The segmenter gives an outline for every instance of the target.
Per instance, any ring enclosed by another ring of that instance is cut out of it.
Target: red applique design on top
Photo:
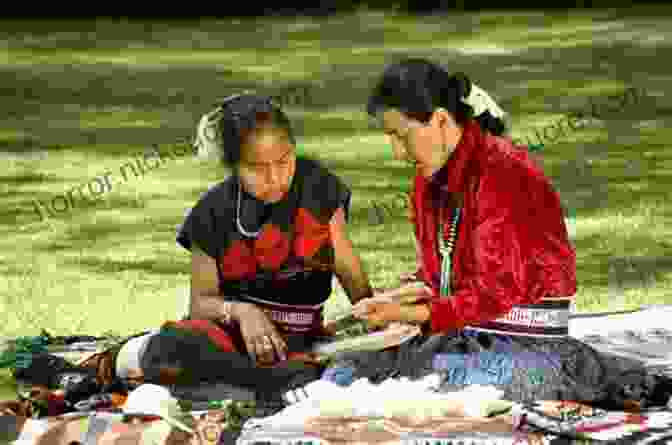
[[[311,212],[303,208],[299,208],[295,222],[297,230],[296,237],[294,243],[294,250],[296,255],[303,259],[308,259],[314,256],[324,244],[328,243],[330,239],[330,231],[329,224],[322,224],[313,216]]]
[[[259,237],[254,241],[254,251],[257,262],[263,268],[269,270],[277,270],[287,259],[290,253],[291,244],[286,235],[282,232],[278,226],[269,223],[265,225]]]
[[[223,277],[226,279],[238,279],[254,277],[257,269],[256,261],[251,248],[242,240],[238,240],[233,242],[225,254],[220,257],[220,263]]]

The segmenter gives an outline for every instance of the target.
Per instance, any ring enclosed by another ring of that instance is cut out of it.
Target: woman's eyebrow
[[[276,160],[269,162],[254,162],[242,161],[247,164],[252,165],[262,165],[281,161],[285,159],[290,155],[294,148],[290,147],[283,155]]]

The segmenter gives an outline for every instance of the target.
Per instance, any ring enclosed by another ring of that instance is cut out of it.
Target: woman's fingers
[[[420,299],[420,295],[424,295],[431,291],[424,282],[418,281],[413,281],[396,288],[384,291],[375,295],[373,298],[384,300],[389,303],[390,299],[394,301],[401,300],[417,296]]]
[[[395,300],[389,296],[385,294],[381,294],[362,300],[352,307],[352,312],[354,316],[360,318],[375,309],[376,305],[381,304],[387,303],[391,303]]]
[[[354,306],[352,310],[353,316],[360,318],[367,314],[370,310],[371,305],[375,302],[367,301],[360,301]]]
[[[253,362],[256,364],[265,362],[266,349],[264,345],[263,336],[258,329],[254,329],[251,333],[248,329],[244,329],[243,336],[247,350],[248,354]]]
[[[262,363],[272,363],[275,353],[274,345],[270,335],[262,335],[262,336],[258,338],[257,343],[257,350]]]
[[[404,273],[400,275],[400,283],[405,284],[418,281],[418,277],[415,271],[411,273]]]
[[[243,335],[244,340],[246,348],[247,351],[249,356],[253,363],[257,363],[257,359],[256,342],[253,338]]]
[[[271,341],[274,347],[275,352],[280,360],[287,360],[287,346],[280,336],[274,333],[271,337]]]
[[[247,337],[249,338],[245,340],[247,350],[250,357],[255,364],[263,363],[264,364],[273,362],[277,347],[282,348],[282,343],[277,343],[273,340],[271,335],[256,334],[256,335]]]
[[[399,298],[403,298],[418,295],[422,295],[427,294],[430,290],[427,285],[423,282],[412,282],[405,285],[398,290],[398,294]]]
[[[390,289],[377,293],[376,292],[372,298],[381,299],[385,299],[392,300],[399,297],[401,289],[402,288],[393,288],[395,289]]]
[[[255,306],[248,306],[240,317],[240,327],[242,336],[248,353],[254,363],[270,364],[274,362],[276,357],[281,360],[285,360],[287,355],[287,344],[278,332],[274,324],[262,310]]]
[[[370,319],[374,315],[381,304],[385,304],[385,302],[377,301],[371,301],[364,304],[355,315],[354,311],[353,313],[356,317],[362,319]]]

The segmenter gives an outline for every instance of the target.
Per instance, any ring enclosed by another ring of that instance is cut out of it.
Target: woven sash
[[[507,314],[496,319],[465,327],[465,329],[470,329],[487,332],[510,335],[553,337],[564,337],[569,335],[569,317],[572,309],[571,298],[544,298],[540,303],[514,306]]]

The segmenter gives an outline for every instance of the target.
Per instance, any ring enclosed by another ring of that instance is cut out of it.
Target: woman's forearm
[[[347,237],[345,218],[343,209],[339,209],[335,214],[330,224],[330,234],[333,245],[335,257],[334,271],[341,285],[347,294],[351,303],[354,304],[359,301],[373,296],[373,291],[368,277],[364,269],[361,259],[355,252],[351,240]]]
[[[192,295],[190,309],[190,317],[193,319],[203,319],[221,321],[231,320],[233,305],[239,304],[234,302],[225,301],[221,295],[217,294],[213,294],[203,293],[204,294]]]
[[[336,270],[336,274],[350,301],[353,305],[359,301],[373,296],[373,291],[371,287],[370,282],[358,258],[353,257],[351,262]]]

